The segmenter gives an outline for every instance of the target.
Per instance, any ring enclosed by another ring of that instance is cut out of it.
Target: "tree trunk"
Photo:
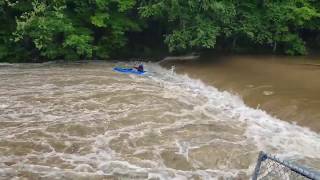
[[[275,53],[277,49],[277,42],[274,42],[273,45],[273,53]]]
[[[235,49],[237,41],[237,40],[236,36],[233,40],[232,45],[232,49]]]

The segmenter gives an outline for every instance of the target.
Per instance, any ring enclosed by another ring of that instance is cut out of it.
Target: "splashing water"
[[[113,63],[92,62],[87,64],[68,65],[58,64],[0,66],[0,178],[9,179],[14,177],[59,179],[67,177],[73,179],[111,179],[118,177],[125,179],[209,179],[232,178],[249,179],[259,151],[263,150],[293,161],[305,163],[316,168],[320,168],[320,135],[309,130],[274,118],[263,111],[247,107],[240,98],[227,92],[222,92],[197,80],[191,79],[185,75],[178,75],[153,63],[146,64],[146,69],[150,72],[148,76],[139,76],[118,74],[112,71]]]

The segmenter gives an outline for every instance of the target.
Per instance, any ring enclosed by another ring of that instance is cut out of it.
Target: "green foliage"
[[[252,46],[268,46],[276,52],[278,46],[283,48],[279,50],[289,54],[306,54],[305,43],[302,38],[301,32],[306,29],[315,29],[319,31],[320,25],[319,19],[320,11],[319,4],[311,0],[300,0],[268,1],[262,0],[254,1],[248,0],[238,1],[224,0],[220,1],[212,0],[154,0],[143,2],[140,11],[141,17],[149,17],[171,22],[167,32],[165,40],[169,47],[170,51],[180,51],[184,49],[207,48],[214,48],[216,43],[216,39],[222,39],[223,42],[231,42],[235,45],[235,40],[239,38],[249,40]]]
[[[145,2],[143,6],[140,9],[140,14],[144,17],[152,17],[165,19],[170,22],[169,32],[166,36],[165,41],[168,45],[170,51],[180,51],[185,49],[214,48],[216,43],[216,38],[220,35],[224,33],[223,31],[235,16],[235,10],[233,4],[227,1],[201,1],[191,0],[187,1],[183,0],[160,0],[155,2],[151,1]]]
[[[91,17],[91,23],[96,26],[100,28],[105,27],[107,27],[107,22],[110,18],[110,15],[107,13],[102,13],[98,12],[92,16]]]
[[[274,50],[276,49],[276,44],[279,44],[285,47],[284,52],[291,55],[296,54],[306,54],[305,44],[302,39],[299,32],[305,28],[305,24],[309,22],[314,18],[319,18],[319,12],[310,5],[307,1],[302,0],[298,1],[266,1],[261,5],[261,9],[257,9],[257,5],[250,3],[243,2],[243,4],[237,5],[245,9],[237,8],[241,19],[241,23],[235,26],[239,29],[241,34],[243,34],[254,42],[263,45],[268,45],[273,46]]]
[[[122,48],[126,43],[126,32],[131,31],[139,31],[140,28],[136,21],[130,16],[136,3],[135,0],[90,0],[80,1],[62,0],[44,1],[32,0],[32,1],[21,3],[10,4],[10,8],[16,11],[18,15],[13,29],[9,31],[11,42],[17,46],[14,50],[20,46],[28,50],[32,49],[33,53],[30,58],[35,59],[39,58],[44,59],[67,59],[90,58],[99,58],[104,59],[109,57],[109,53],[114,50]],[[7,1],[1,1],[1,7],[5,5]],[[4,47],[0,47],[0,52],[6,51]],[[0,58],[5,58],[3,54]]]
[[[68,0],[42,0],[18,1],[0,0],[0,61],[13,61],[20,60],[29,61],[33,60],[76,59],[82,58],[91,59],[106,59],[112,56],[119,56],[121,52],[131,52],[127,44],[130,39],[138,40],[134,32],[141,32],[142,36],[146,34],[151,37],[142,37],[150,42],[161,39],[168,46],[168,50],[172,52],[179,52],[226,47],[233,49],[242,48],[246,46],[256,48],[263,47],[275,52],[293,55],[306,54],[309,41],[316,41],[320,36],[320,1],[312,0],[259,0],[255,1],[249,0],[236,1],[232,0],[107,0],[84,0],[80,1]],[[315,44],[320,46],[320,42],[309,42]],[[160,44],[163,42],[153,42],[153,44]],[[130,42],[131,47],[136,42]],[[140,43],[136,46],[144,47]]]
[[[92,39],[93,38],[89,35],[77,35],[73,34],[68,36],[67,37],[63,45],[66,47],[75,48],[78,55],[85,55],[88,57],[92,57],[92,55],[93,49],[91,45]]]

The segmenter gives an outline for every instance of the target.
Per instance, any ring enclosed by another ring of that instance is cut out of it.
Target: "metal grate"
[[[254,174],[252,178],[254,180],[306,180],[310,179],[315,180],[320,180],[320,178],[319,174],[305,168],[299,167],[295,165],[285,161],[283,161],[273,156],[267,154],[263,152],[260,152],[258,160],[256,166]]]

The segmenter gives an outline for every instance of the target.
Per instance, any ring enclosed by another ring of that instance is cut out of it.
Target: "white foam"
[[[190,146],[189,142],[183,142],[185,141],[179,142],[181,141],[176,141],[176,143],[179,149],[179,153],[183,155],[187,160],[188,162],[189,158],[189,154],[188,156],[189,150],[189,146]]]
[[[165,57],[161,62],[165,61],[180,60],[194,60],[199,58],[200,57],[199,55],[195,55],[191,54],[192,55],[182,56],[173,56]]]
[[[107,64],[109,69],[89,69],[84,71],[93,75],[89,77],[80,70],[72,68],[64,74],[65,68],[54,68],[63,75],[54,77],[49,68],[29,71],[31,79],[23,83],[17,80],[20,84],[26,83],[25,87],[4,92],[9,99],[4,99],[5,107],[0,105],[0,118],[4,118],[7,123],[20,123],[16,126],[0,129],[0,138],[5,139],[13,143],[28,142],[49,150],[50,152],[33,151],[33,148],[26,156],[0,156],[0,162],[22,162],[4,171],[13,174],[12,169],[19,169],[47,175],[46,177],[62,177],[70,173],[81,174],[89,177],[93,174],[97,175],[128,174],[142,178],[147,174],[148,178],[157,177],[161,179],[190,179],[193,175],[198,176],[202,179],[227,178],[232,178],[243,172],[251,173],[254,161],[248,169],[227,168],[233,162],[227,162],[220,167],[210,169],[198,160],[191,156],[192,151],[208,146],[225,144],[234,147],[250,148],[245,153],[255,153],[262,150],[294,160],[310,158],[320,160],[320,135],[305,128],[280,120],[269,115],[264,111],[247,107],[239,97],[228,92],[222,92],[211,86],[207,86],[199,80],[194,80],[185,75],[177,75],[173,70],[167,70],[155,63],[147,63],[146,67],[150,76],[131,76],[112,74],[111,65]],[[195,170],[179,170],[167,167],[160,154],[165,150],[170,150],[183,156]],[[40,162],[45,163],[51,159],[59,159],[72,168],[63,170],[59,163],[46,166],[34,165]],[[109,73],[105,80],[111,84],[96,83],[90,84],[90,80],[98,76],[103,80],[102,72]],[[88,135],[78,136],[76,132],[67,132],[74,126],[82,127]],[[223,130],[201,132],[203,127],[211,125],[225,128]],[[32,101],[20,99],[31,95],[37,98],[48,97],[46,101]],[[154,157],[145,160],[139,159],[135,156],[150,152]],[[61,142],[62,150],[55,150],[50,141]],[[44,74],[48,77],[42,86],[36,85]],[[55,85],[63,80],[80,82],[71,84]],[[140,112],[141,117],[149,111],[149,115],[140,120],[140,116],[131,117],[134,113]],[[197,132],[184,133],[189,126],[195,127]],[[150,136],[158,138],[151,142],[144,142],[145,138]],[[136,146],[137,141],[142,141],[146,145]],[[38,131],[40,137],[31,135]],[[117,125],[112,128],[107,127],[113,123]],[[135,99],[137,95],[147,98]],[[114,143],[121,150],[113,148]],[[75,151],[67,150],[74,147]]]
[[[167,85],[165,86],[177,95],[179,94],[185,96],[191,96],[185,93],[191,93],[195,92],[207,98],[209,101],[205,102],[205,108],[201,105],[199,106],[203,109],[212,109],[215,113],[219,111],[222,115],[247,124],[246,135],[249,141],[253,141],[253,143],[257,145],[258,149],[282,155],[287,157],[300,156],[298,157],[320,158],[320,135],[306,128],[295,125],[275,118],[263,111],[258,109],[253,109],[245,105],[239,97],[226,92],[221,92],[211,86],[207,86],[199,80],[192,79],[185,75],[172,74],[169,70],[164,69],[157,65],[151,64],[151,68],[158,73],[161,72],[162,76],[153,77],[154,81],[159,81]],[[211,113],[207,111],[207,115]]]

